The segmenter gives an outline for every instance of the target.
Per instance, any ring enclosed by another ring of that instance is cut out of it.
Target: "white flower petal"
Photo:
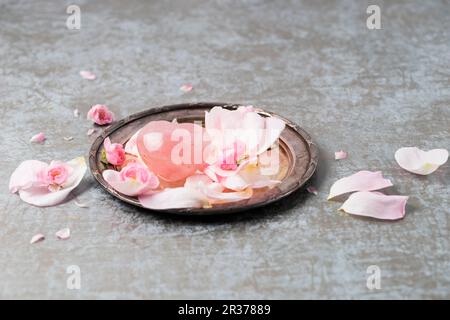
[[[31,188],[35,182],[37,173],[46,168],[47,168],[48,164],[44,162],[35,160],[26,160],[19,165],[12,174],[10,178],[9,187],[10,192],[15,193],[21,190]]]
[[[55,233],[55,235],[58,239],[65,240],[69,238],[70,238],[70,229],[68,228],[63,228]]]
[[[346,159],[348,155],[347,152],[340,150],[342,151],[339,151],[335,152],[335,160],[339,160]]]
[[[202,192],[198,190],[194,189],[190,189],[183,187],[178,188],[167,188],[159,192],[153,194],[147,195],[142,195],[138,197],[139,201],[144,207],[152,209],[165,209],[188,208],[201,208],[210,205],[207,196]]]
[[[410,172],[421,175],[426,175],[430,174],[438,169],[442,165],[447,162],[448,158],[448,151],[444,149],[435,149],[428,151],[424,151],[416,147],[405,147],[397,150],[395,154],[395,158],[398,164],[404,169]]]
[[[45,236],[42,234],[39,233],[35,235],[31,238],[30,243],[31,244],[33,244],[37,242],[42,241],[45,239]]]

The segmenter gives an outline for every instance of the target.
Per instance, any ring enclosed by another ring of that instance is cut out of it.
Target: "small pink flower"
[[[93,106],[92,106],[87,115],[87,119],[92,121],[99,125],[103,125],[112,123],[114,120],[114,114],[110,111],[106,105],[102,105],[98,104]]]
[[[132,196],[136,196],[144,194],[153,189],[159,188],[159,180],[156,175],[152,172],[144,165],[137,162],[133,162],[124,167],[120,172],[113,170],[104,170],[103,175],[104,179],[116,190],[126,195]]]
[[[54,192],[62,188],[62,186],[67,180],[70,174],[71,174],[72,168],[64,163],[59,161],[52,161],[49,166],[38,172],[37,177],[38,183],[39,185],[48,187],[50,191]]]
[[[104,145],[106,154],[106,158],[109,163],[115,165],[119,165],[117,166],[124,164],[126,158],[125,157],[125,151],[122,145],[117,143],[111,143],[110,139],[106,138],[104,142]]]
[[[149,184],[149,187],[153,189],[158,187],[159,181],[155,175],[144,165],[137,162],[133,162],[123,168],[120,172],[120,177],[123,181],[130,180],[134,180],[141,184]]]

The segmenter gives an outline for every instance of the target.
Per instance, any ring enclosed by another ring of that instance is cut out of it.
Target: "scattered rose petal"
[[[89,71],[83,70],[84,71],[80,71],[80,74],[82,78],[89,80],[94,80],[96,79],[96,75],[93,73]]]
[[[37,242],[42,241],[46,238],[45,237],[44,235],[39,233],[39,234],[34,235],[31,239],[30,242],[30,244],[33,244]]]
[[[108,136],[104,141],[104,147],[106,154],[106,158],[109,163],[115,165],[119,166],[123,164],[124,164],[125,160],[126,160],[125,151],[122,145],[118,143],[111,143],[110,139]]]
[[[363,192],[357,192],[352,194],[343,204],[339,210],[345,211],[345,212],[350,214],[370,217],[378,219],[389,220],[395,220],[403,218],[405,214],[406,203],[409,196],[387,195],[377,192],[369,192],[365,191]]]
[[[87,119],[90,120],[99,125],[104,125],[112,123],[114,120],[114,114],[110,111],[106,105],[102,105],[98,104],[93,106],[92,106],[87,115]]]
[[[339,160],[346,159],[348,155],[347,152],[340,150],[342,151],[339,151],[335,152],[335,160]]]
[[[144,194],[158,187],[159,185],[159,180],[156,175],[152,172],[144,165],[137,162],[133,162],[124,167],[120,172],[113,170],[107,170],[103,171],[102,175],[106,182],[115,190],[123,194],[130,196],[136,196]]]
[[[88,130],[86,134],[89,136],[90,136],[96,132],[96,130],[91,128],[91,129]]]
[[[55,233],[55,234],[58,239],[65,240],[69,238],[70,238],[70,229],[68,228],[63,228]]]
[[[186,93],[186,92],[190,92],[193,88],[194,87],[190,84],[185,84],[181,86],[180,89],[182,91]]]
[[[72,141],[73,139],[73,137],[71,136],[66,136],[68,137],[64,137],[62,138],[66,141]]]
[[[78,109],[74,109],[73,112],[74,117],[79,117],[80,115],[80,113]]]
[[[315,195],[318,195],[318,190],[313,186],[309,186],[305,189],[310,193],[311,193]]]
[[[39,133],[33,136],[30,140],[31,143],[41,143],[45,141],[46,139],[45,134],[42,132]]]
[[[37,206],[52,206],[61,203],[67,197],[69,193],[79,185],[87,169],[84,157],[79,157],[65,163],[54,161],[49,165],[43,162],[33,160],[23,161],[12,174],[10,179],[9,188],[12,193],[18,192],[21,199],[30,204]]]
[[[405,147],[397,150],[395,154],[395,158],[398,164],[404,169],[410,172],[421,175],[426,175],[430,174],[436,170],[442,165],[447,162],[449,155],[447,149],[435,149],[428,151],[424,151],[416,147]]]
[[[389,179],[384,179],[382,175],[381,171],[374,172],[368,171],[360,171],[348,177],[342,178],[337,181],[331,186],[330,193],[328,197],[328,200],[338,196],[352,192],[359,191],[372,191],[381,189],[389,187],[393,185]]]
[[[87,208],[89,207],[88,204],[77,201],[79,200],[74,200],[75,205],[81,208]]]

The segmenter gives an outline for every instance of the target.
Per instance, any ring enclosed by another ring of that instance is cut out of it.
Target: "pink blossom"
[[[124,164],[126,158],[125,157],[125,151],[122,145],[117,143],[111,143],[110,139],[106,138],[104,142],[104,145],[106,154],[106,158],[109,163],[115,165],[120,165]]]
[[[87,119],[92,121],[99,125],[103,125],[112,123],[114,120],[114,114],[110,111],[106,105],[102,105],[98,104],[93,106],[92,106],[87,115]]]
[[[48,167],[41,171],[38,175],[38,181],[43,185],[47,186],[52,190],[60,188],[67,180],[71,172],[72,168],[66,164],[62,162],[58,161],[52,161]]]
[[[136,162],[131,162],[119,172],[112,170],[105,170],[103,173],[103,178],[116,190],[126,195],[132,196],[136,196],[144,194],[153,189],[156,189],[159,185],[159,180],[156,175],[152,172],[143,164]]]

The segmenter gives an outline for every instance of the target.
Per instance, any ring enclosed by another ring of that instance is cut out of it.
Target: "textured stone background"
[[[0,109],[1,127],[0,162],[0,298],[291,298],[450,298],[449,224],[450,164],[428,177],[415,176],[400,169],[394,161],[394,151],[401,146],[440,147],[450,149],[450,3],[446,1],[214,1],[30,1],[0,0]],[[313,182],[321,191],[317,197],[301,191],[282,203],[240,215],[210,219],[188,219],[152,214],[120,203],[100,189],[88,174],[74,196],[91,205],[87,210],[76,207],[72,198],[60,206],[45,208],[31,207],[7,192],[8,177],[20,161],[27,159],[70,159],[87,153],[93,139],[84,134],[92,126],[83,118],[91,105],[104,102],[120,117],[158,105],[197,101],[218,101],[251,103],[279,113],[304,126],[321,148],[321,163]],[[340,203],[326,202],[326,195],[333,181],[362,169],[380,170],[396,184],[391,193],[410,195],[406,217],[401,221],[390,223],[339,215],[336,211]],[[81,31],[71,31],[66,28],[66,5],[73,3],[81,6]],[[366,29],[367,4],[380,4],[382,12],[382,30]],[[66,268],[71,264],[81,267],[81,290],[66,290]],[[381,268],[381,290],[371,291],[366,288],[367,266],[375,264]],[[45,145],[30,145],[29,137],[42,130],[49,136]],[[54,232],[68,225],[73,237],[65,242],[54,239]],[[99,78],[93,82],[81,79],[78,72],[84,68],[96,72]],[[335,162],[332,155],[339,148],[350,152],[347,160]],[[38,232],[47,234],[46,241],[29,246],[30,237]],[[194,84],[194,90],[186,95],[178,90],[186,81]],[[77,107],[83,115],[76,120],[71,113]],[[62,136],[74,136],[74,140],[66,143]]]

